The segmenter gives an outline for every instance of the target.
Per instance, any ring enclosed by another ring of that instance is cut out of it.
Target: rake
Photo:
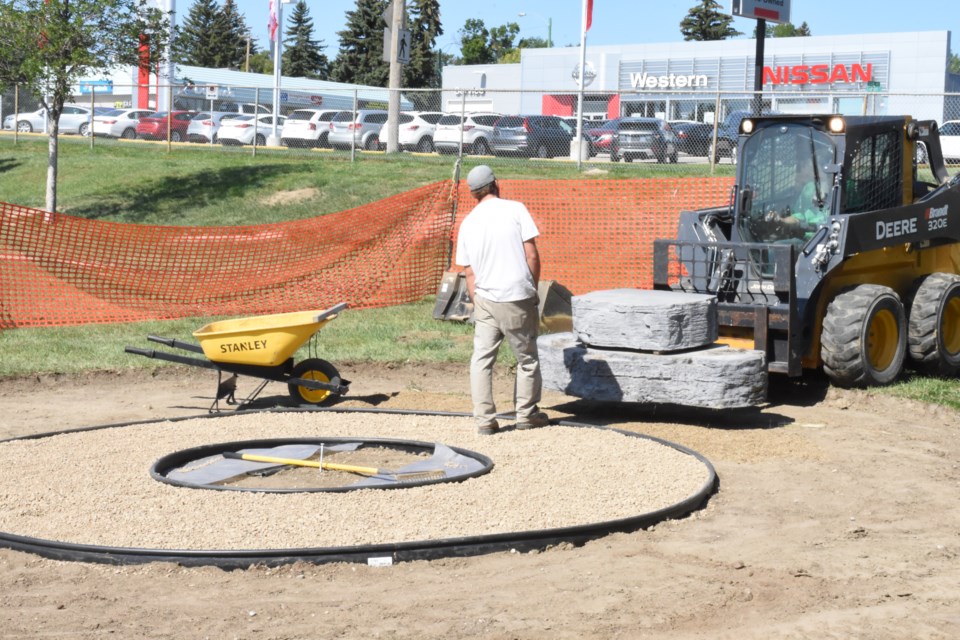
[[[376,477],[390,479],[400,482],[411,482],[424,481],[444,478],[446,474],[444,470],[397,472],[373,467],[359,466],[321,461],[285,458],[235,452],[222,452],[224,458],[267,463],[316,468],[326,470],[347,472],[369,477]]]

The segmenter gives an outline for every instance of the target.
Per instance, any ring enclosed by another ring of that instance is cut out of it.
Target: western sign
[[[786,23],[790,21],[790,0],[732,0],[732,6],[731,15],[755,19],[762,19],[769,22],[780,23]]]
[[[831,66],[826,64],[814,65],[798,65],[773,67],[767,66],[763,68],[763,84],[830,84],[868,82],[872,80],[872,64],[865,65],[857,64],[846,65],[838,64]]]

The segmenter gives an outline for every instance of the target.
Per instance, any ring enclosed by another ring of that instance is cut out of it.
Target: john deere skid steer
[[[836,115],[750,117],[741,122],[736,179],[728,206],[681,213],[677,238],[655,242],[654,287],[717,295],[721,342],[766,352],[769,372],[800,376],[805,369],[822,367],[831,381],[840,386],[882,385],[894,381],[908,361],[921,370],[941,375],[955,375],[960,369],[960,177],[947,175],[935,121],[914,121],[908,116],[850,117]],[[917,155],[927,158],[929,165],[917,167]]]

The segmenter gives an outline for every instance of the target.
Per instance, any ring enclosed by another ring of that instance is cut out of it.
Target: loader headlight
[[[741,123],[741,132],[748,135],[752,133],[754,129],[754,122],[750,119],[744,119]]]
[[[837,134],[845,132],[845,122],[842,118],[838,117],[834,117],[829,120],[829,124],[828,124],[830,132]]]

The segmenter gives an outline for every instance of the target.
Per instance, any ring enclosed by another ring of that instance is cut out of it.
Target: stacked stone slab
[[[573,332],[543,335],[538,342],[544,387],[590,400],[669,404],[719,409],[754,406],[765,401],[767,388],[766,362],[763,352],[739,350],[716,344],[718,330],[716,297],[708,295],[668,291],[619,289],[593,292],[572,298]]]

